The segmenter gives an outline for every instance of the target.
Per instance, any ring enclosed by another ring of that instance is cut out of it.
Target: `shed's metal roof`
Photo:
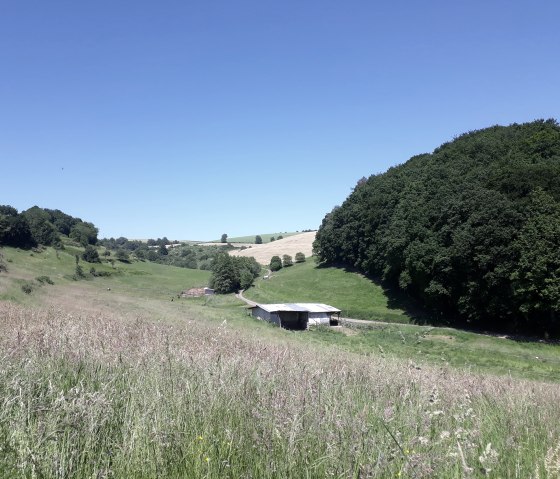
[[[277,304],[258,304],[252,307],[259,307],[264,310],[268,312],[293,311],[294,312],[304,312],[317,313],[328,312],[332,313],[341,312],[340,310],[328,305],[321,303],[281,303]]]

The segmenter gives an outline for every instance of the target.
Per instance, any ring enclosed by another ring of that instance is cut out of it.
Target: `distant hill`
[[[258,245],[252,245],[248,248],[243,250],[231,250],[230,254],[239,256],[254,257],[260,263],[264,265],[268,265],[272,256],[280,256],[287,254],[294,258],[297,252],[302,252],[307,257],[312,256],[312,247],[316,232],[311,232],[295,234],[285,238],[271,242]]]
[[[226,242],[233,243],[254,244],[257,235],[261,237],[263,243],[271,242],[271,239],[274,238],[272,241],[276,240],[279,237],[287,238],[285,237],[301,234],[298,232],[281,232],[277,233],[272,233],[249,235],[245,236],[233,237],[228,237]],[[221,240],[213,240],[212,243],[221,243]]]
[[[380,278],[388,285],[401,290],[452,324],[468,325],[491,330],[560,335],[560,128],[555,119],[529,123],[497,126],[465,134],[427,154],[419,155],[385,173],[361,180],[344,203],[326,216],[318,232],[315,244],[318,257],[323,264],[346,265],[370,276]]]

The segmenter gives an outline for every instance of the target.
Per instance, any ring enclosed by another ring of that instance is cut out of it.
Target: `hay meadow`
[[[419,362],[376,350],[354,351],[317,338],[334,334],[320,331],[299,334],[280,330],[252,320],[232,297],[170,302],[171,282],[157,281],[160,266],[136,265],[129,272],[124,264],[120,276],[77,282],[65,279],[63,270],[52,274],[54,285],[40,287],[23,302],[16,296],[0,300],[0,477],[43,478],[324,478],[391,478],[558,477],[560,469],[560,386],[557,382],[469,370],[434,361]],[[3,294],[10,295],[16,281],[42,272],[40,266],[20,268],[15,260],[22,252],[7,251],[9,272],[2,277]],[[177,284],[188,280],[175,271]],[[42,265],[50,267],[53,258],[42,259]]]

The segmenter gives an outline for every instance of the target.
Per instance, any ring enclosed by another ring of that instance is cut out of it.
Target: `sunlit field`
[[[263,339],[253,331],[235,328],[217,320],[200,321],[189,315],[181,322],[167,323],[115,314],[78,314],[57,309],[30,309],[2,301],[0,308],[0,477],[294,477],[556,477],[559,466],[560,411],[557,405],[560,389],[559,385],[458,372],[446,367],[416,366],[409,362],[370,355],[366,357],[267,336]]]

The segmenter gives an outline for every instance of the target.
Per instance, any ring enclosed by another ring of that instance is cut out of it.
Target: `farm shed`
[[[214,294],[214,290],[210,288],[206,287],[203,287],[199,288],[192,288],[188,290],[182,291],[179,295],[184,298],[187,297],[199,297],[207,295],[212,295]]]
[[[286,329],[295,329],[300,330],[307,329],[309,325],[317,325],[321,324],[328,325],[334,325],[338,324],[341,311],[331,306],[320,303],[283,303],[281,304],[258,304],[250,307],[252,316],[262,320],[266,320]]]

